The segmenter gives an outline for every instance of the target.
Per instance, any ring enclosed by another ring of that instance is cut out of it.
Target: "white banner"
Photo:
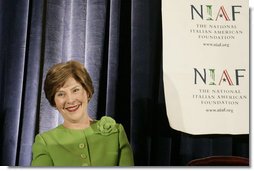
[[[174,129],[191,134],[249,134],[249,23],[249,5],[247,0],[162,0],[163,41],[163,69],[165,94],[167,113],[170,125]]]

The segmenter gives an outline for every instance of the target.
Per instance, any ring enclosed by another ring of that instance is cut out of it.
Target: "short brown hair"
[[[46,97],[51,105],[52,106],[54,107],[55,105],[54,97],[58,89],[62,87],[65,83],[68,78],[73,77],[76,81],[80,83],[87,92],[89,100],[91,98],[94,92],[94,89],[91,78],[89,74],[83,65],[79,62],[71,60],[72,61],[67,61],[66,63],[62,63],[56,64],[51,67],[47,73],[46,78],[44,82],[44,90]]]

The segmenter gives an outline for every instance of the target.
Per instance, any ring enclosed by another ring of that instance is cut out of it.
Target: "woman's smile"
[[[81,105],[74,105],[72,106],[66,107],[65,109],[69,112],[74,112],[78,110]]]

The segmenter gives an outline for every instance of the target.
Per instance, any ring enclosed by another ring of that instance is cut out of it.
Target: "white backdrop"
[[[191,134],[249,134],[249,40],[249,6],[248,1],[244,0],[191,0],[169,0],[162,0],[162,7],[163,43],[163,68],[165,96],[168,119],[171,127],[177,130]]]

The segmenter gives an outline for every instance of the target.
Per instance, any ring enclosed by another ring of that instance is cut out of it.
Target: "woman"
[[[64,121],[62,124],[53,129],[36,136],[33,146],[33,155],[32,166],[130,166],[134,165],[132,151],[122,124],[117,124],[113,118],[104,116],[99,120],[92,120],[88,114],[88,103],[92,96],[94,91],[91,79],[87,71],[81,63],[74,61],[70,61],[68,62],[54,65],[48,72],[44,84],[44,90],[49,103],[59,111],[63,117]]]

